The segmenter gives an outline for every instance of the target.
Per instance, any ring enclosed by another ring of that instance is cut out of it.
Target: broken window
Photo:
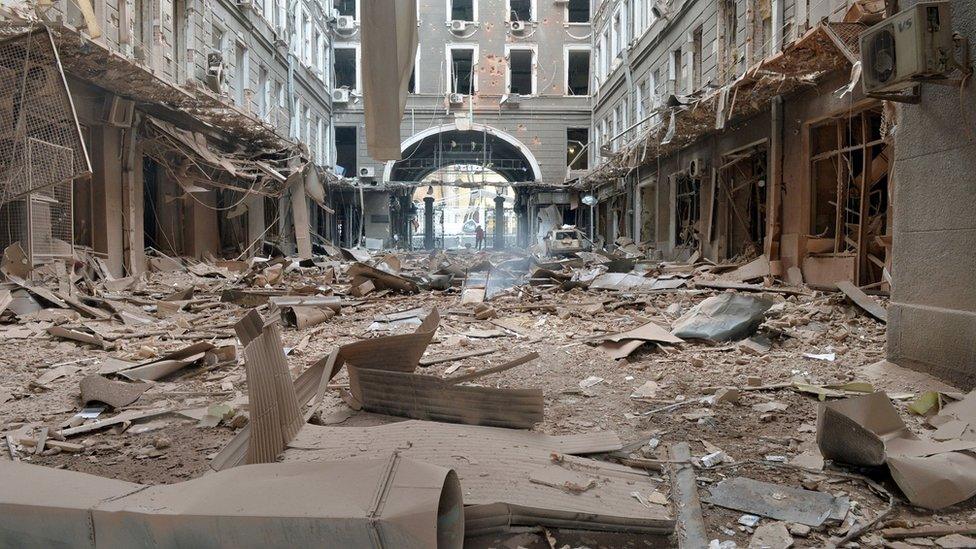
[[[451,0],[451,20],[473,21],[475,20],[474,9],[474,0]]]
[[[172,28],[173,36],[172,44],[173,52],[173,76],[177,82],[181,82],[185,79],[186,65],[186,38],[187,26],[185,4],[185,0],[173,0],[172,5],[172,18],[173,24]]]
[[[588,169],[587,152],[586,148],[589,142],[589,128],[567,128],[566,132],[567,148],[567,166],[572,170],[583,170]]]
[[[668,76],[669,80],[668,85],[668,92],[671,94],[677,94],[679,91],[679,83],[681,71],[682,58],[682,53],[680,48],[679,48],[672,51],[668,67]]]
[[[357,53],[355,48],[347,47],[335,47],[335,87],[340,88],[357,89],[358,76]]]
[[[534,19],[532,11],[532,0],[509,0],[509,17],[511,21],[533,21]]]
[[[614,56],[619,55],[623,46],[621,14],[619,8],[613,17],[611,27],[611,45]]]
[[[704,202],[708,211],[701,237],[710,242],[718,239],[720,257],[750,256],[763,249],[767,225],[766,214],[768,179],[767,173],[768,159],[765,145],[760,145],[722,156],[722,166],[718,171],[718,188],[710,188],[710,197]],[[723,220],[717,221],[720,210],[718,205],[721,196],[728,208],[721,209]]]
[[[336,153],[336,166],[342,168],[342,175],[346,177],[354,177],[358,174],[357,151],[357,128],[354,126],[336,126],[334,129]]]
[[[587,23],[590,19],[590,0],[569,0],[567,7],[568,23]]]
[[[357,0],[334,0],[333,6],[340,16],[348,16],[356,18],[357,16],[356,8]]]
[[[151,14],[147,10],[147,4],[151,4],[150,0],[134,0],[133,7],[133,50],[134,56],[137,61],[146,62],[149,60],[150,47],[152,41],[147,38],[152,36],[151,19]]]
[[[692,70],[690,86],[692,92],[701,88],[702,84],[703,36],[703,27],[699,26],[693,31],[692,48]]]
[[[237,41],[235,51],[235,100],[238,105],[244,106],[247,99],[245,91],[248,87],[249,81],[248,77],[249,67],[249,53],[247,48],[241,43]]]
[[[509,93],[524,95],[532,95],[535,93],[533,79],[534,51],[530,49],[511,49],[509,53]]]
[[[589,95],[590,67],[590,50],[574,49],[567,52],[567,81],[566,85],[569,95]]]
[[[834,241],[833,253],[856,255],[854,282],[859,285],[881,281],[882,270],[886,264],[887,248],[883,245],[888,227],[888,177],[891,148],[881,134],[881,109],[876,107],[819,124],[810,128],[811,158],[811,233],[816,238],[828,238]]]
[[[262,120],[266,120],[268,115],[270,102],[270,88],[268,78],[268,69],[264,66],[259,67],[258,84],[258,94],[257,98],[258,102],[258,113]]]
[[[473,73],[474,57],[474,50],[467,48],[450,49],[451,64],[450,71],[450,80],[451,92],[467,95],[472,95],[474,92],[474,77]]]

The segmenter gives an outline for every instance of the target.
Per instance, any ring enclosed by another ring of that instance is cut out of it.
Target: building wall
[[[567,23],[566,4],[544,0],[534,0],[536,19],[521,36],[511,33],[505,16],[507,0],[476,0],[476,21],[465,32],[454,33],[449,30],[451,0],[418,0],[419,30],[418,64],[416,70],[417,92],[409,96],[401,130],[401,141],[431,127],[454,123],[456,117],[471,112],[474,123],[487,125],[512,135],[530,150],[540,164],[543,183],[562,183],[566,176],[566,128],[588,128],[590,119],[589,97],[567,95],[565,83],[565,46],[589,47],[589,23]],[[462,105],[449,105],[446,99],[448,89],[447,50],[452,45],[472,45],[477,47],[476,94]],[[506,47],[535,47],[536,96],[522,98],[518,107],[500,103],[506,92]],[[357,126],[357,163],[359,167],[374,167],[378,181],[386,165],[369,158],[366,147],[361,94],[356,89],[349,104],[336,104],[335,126]],[[359,27],[354,31],[335,31],[335,47],[360,46]]]
[[[930,371],[967,390],[976,387],[976,257],[972,250],[976,237],[976,189],[971,178],[976,166],[976,128],[972,112],[976,99],[976,91],[971,84],[961,94],[957,87],[922,85],[922,102],[918,105],[900,105],[896,137],[895,171],[896,183],[895,198],[897,214],[894,225],[891,299],[888,326],[888,353],[891,360],[903,365]],[[976,4],[966,0],[953,0],[952,5],[955,31],[967,37],[971,46],[976,39]],[[916,2],[902,0],[902,9]]]

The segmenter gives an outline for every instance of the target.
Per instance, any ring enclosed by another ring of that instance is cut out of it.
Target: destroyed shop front
[[[879,15],[852,10],[845,20],[813,22],[807,31],[787,41],[781,51],[760,50],[748,58],[736,57],[735,36],[715,35],[719,61],[703,62],[701,35],[668,61],[676,78],[648,91],[644,84],[635,84],[637,101],[645,97],[634,124],[608,100],[594,112],[598,165],[574,181],[581,196],[592,195],[596,238],[623,246],[632,240],[670,260],[700,257],[719,262],[760,257],[760,276],[771,275],[819,286],[831,286],[839,279],[879,289],[887,288],[886,273],[890,264],[891,190],[888,174],[893,155],[891,136],[895,111],[882,101],[864,96],[852,66],[859,59],[858,37]],[[613,86],[627,87],[626,79],[610,79],[608,95],[619,93]],[[716,18],[736,4],[728,1],[717,8]],[[662,76],[656,68],[647,77],[651,85]],[[635,74],[643,62],[638,50]],[[619,105],[626,111],[628,94]]]

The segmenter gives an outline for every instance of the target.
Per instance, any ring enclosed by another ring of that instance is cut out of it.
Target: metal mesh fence
[[[36,31],[0,41],[0,248],[18,242],[35,265],[50,258],[71,256],[73,233],[73,179],[91,171],[63,72],[53,43],[47,31]]]
[[[63,73],[52,41],[46,31],[36,31],[4,40],[0,44],[0,203],[13,200],[44,186],[63,182],[91,171]],[[43,173],[32,169],[34,177],[28,177],[28,169],[33,161],[58,168],[56,172]],[[70,166],[63,166],[63,148],[72,151]],[[53,154],[55,158],[44,158],[47,153]],[[41,142],[49,144],[49,148],[41,146]]]

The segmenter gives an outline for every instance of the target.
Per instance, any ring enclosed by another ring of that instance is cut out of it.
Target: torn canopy
[[[204,190],[194,184],[199,184],[274,197],[281,196],[295,177],[305,172],[307,162],[295,162],[294,158],[305,158],[298,146],[288,150],[264,151],[263,155],[250,151],[226,152],[218,149],[204,134],[181,128],[155,117],[147,116],[142,130],[146,135],[146,154],[163,163],[172,166],[178,175],[177,182],[188,192],[200,192]],[[221,178],[221,172],[229,176]]]

